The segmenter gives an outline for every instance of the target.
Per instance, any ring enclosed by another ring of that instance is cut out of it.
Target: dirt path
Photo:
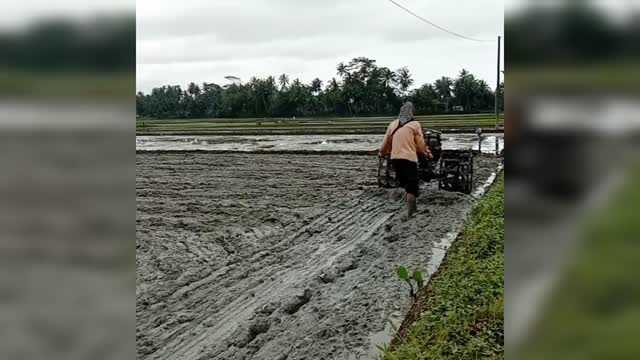
[[[402,314],[407,305],[408,290],[394,277],[397,265],[426,268],[433,259],[445,255],[440,241],[461,224],[463,217],[471,208],[472,197],[438,191],[436,184],[428,184],[419,200],[420,214],[409,222],[400,222],[402,204],[392,198],[393,192],[378,189],[375,182],[376,158],[369,156],[230,154],[185,153],[181,154],[137,154],[137,333],[138,359],[344,359],[357,353],[369,354],[372,336],[384,330],[388,316]],[[495,169],[497,161],[483,157],[476,162],[478,184],[483,183]]]

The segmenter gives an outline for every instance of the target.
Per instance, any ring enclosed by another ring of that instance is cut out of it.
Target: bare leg
[[[407,211],[408,217],[412,216],[416,210],[417,206],[416,200],[416,196],[413,194],[407,193],[406,196],[407,207]]]

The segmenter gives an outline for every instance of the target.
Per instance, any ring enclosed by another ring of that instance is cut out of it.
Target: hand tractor
[[[433,155],[433,159],[429,160],[425,158],[419,159],[418,174],[421,181],[426,182],[438,180],[438,189],[469,194],[472,190],[473,184],[473,173],[474,151],[470,150],[442,150],[442,144],[441,133],[437,131],[424,129],[424,140]],[[400,186],[396,179],[394,170],[390,160],[390,156],[378,158],[378,183],[380,187],[387,188],[396,188]]]

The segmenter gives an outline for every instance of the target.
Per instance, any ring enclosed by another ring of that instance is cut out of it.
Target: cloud
[[[234,44],[219,41],[215,35],[203,35],[178,39],[160,40],[143,40],[138,43],[138,49],[137,64],[164,64],[187,63],[209,61],[216,61],[248,59],[258,59],[268,56],[272,57],[296,59],[302,61],[307,61],[334,57],[336,53],[343,53],[350,50],[352,43],[359,41],[358,37],[353,36],[349,41],[343,36],[322,36],[294,39],[275,39],[269,42],[262,42],[255,44],[240,43]]]
[[[148,0],[138,0],[137,7],[138,25],[137,29],[138,89],[148,91],[152,87],[170,83],[183,85],[189,82],[220,81],[227,74],[237,74],[242,77],[276,75],[283,72],[306,81],[319,77],[325,81],[334,75],[337,62],[348,61],[357,55],[377,59],[379,64],[393,69],[407,65],[413,71],[417,86],[443,75],[454,75],[463,67],[476,70],[480,78],[495,73],[495,43],[478,44],[453,37],[424,23],[384,0],[332,0],[313,2],[294,0],[218,0],[214,2],[202,0],[187,0],[180,2],[160,2]],[[493,39],[503,31],[503,2],[499,0],[441,2],[417,0],[398,0],[405,6],[439,24],[466,35]]]
[[[135,2],[128,0],[94,0],[90,1],[82,0],[58,0],[54,1],[46,0],[28,0],[26,1],[14,1],[3,4],[2,12],[0,12],[0,29],[5,30],[10,30],[23,28],[43,18],[56,17],[82,19],[101,13],[132,13],[135,9]]]

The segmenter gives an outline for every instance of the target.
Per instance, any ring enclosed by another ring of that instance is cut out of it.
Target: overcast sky
[[[135,10],[135,0],[21,0],[19,1],[7,1],[3,2],[0,14],[0,30],[18,29],[27,26],[40,19],[50,17],[58,17],[84,19],[102,13],[133,13]]]
[[[317,76],[325,82],[335,75],[337,62],[347,62],[354,57],[363,56],[376,59],[379,65],[395,69],[407,65],[412,72],[417,85],[433,81],[443,75],[454,77],[464,67],[495,87],[496,67],[496,42],[480,43],[459,39],[434,28],[409,15],[386,0],[94,0],[24,0],[17,2],[8,2],[0,14],[0,29],[20,27],[42,17],[54,15],[84,17],[97,13],[136,9],[137,19],[137,89],[147,91],[154,87],[168,84],[184,86],[190,82],[213,82],[224,85],[226,75],[238,76],[246,81],[252,76],[262,77],[286,73],[293,79],[297,77],[307,83]],[[450,30],[470,37],[494,40],[503,33],[504,9],[513,10],[533,2],[559,3],[555,0],[396,0],[401,4],[422,16]],[[637,0],[593,0],[608,10],[621,14],[628,14],[630,6],[638,10]]]
[[[232,75],[247,81],[251,76],[264,77],[284,73],[308,83],[317,76],[325,82],[335,75],[338,62],[347,62],[354,57],[363,56],[375,59],[378,65],[396,69],[406,65],[410,69],[417,85],[433,81],[442,76],[456,76],[463,67],[495,86],[496,78],[497,35],[503,35],[504,0],[396,0],[401,4],[429,20],[458,33],[474,38],[495,40],[490,42],[474,42],[454,37],[418,20],[386,0],[330,0],[314,1],[292,0],[189,0],[175,1],[137,0],[137,89],[145,92],[162,85],[185,85],[192,81],[199,84],[203,82],[226,83],[225,76]]]

